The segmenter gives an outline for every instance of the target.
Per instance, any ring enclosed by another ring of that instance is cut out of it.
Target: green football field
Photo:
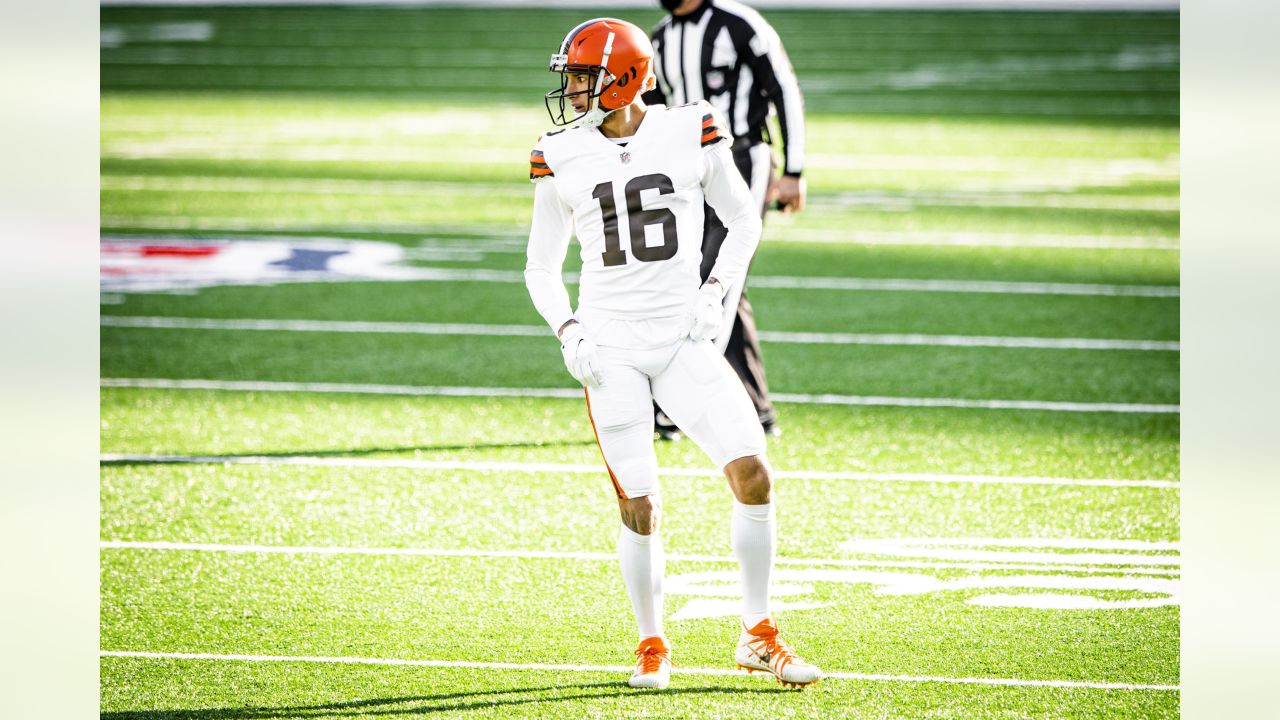
[[[809,208],[795,217],[770,213],[749,285],[783,434],[769,440],[780,522],[774,602],[785,636],[829,678],[800,693],[734,670],[736,567],[728,542],[730,496],[724,479],[690,440],[659,445],[668,557],[666,619],[677,671],[665,692],[626,688],[636,636],[616,560],[617,509],[581,397],[521,282],[532,191],[524,172],[530,146],[548,126],[540,95],[552,87],[545,60],[568,26],[600,12],[578,10],[102,8],[101,15],[101,715],[112,720],[396,717],[1175,718],[1179,711],[1179,222],[1178,15],[1113,13],[768,12],[792,55],[808,102]],[[648,28],[660,17],[656,9],[612,11]]]

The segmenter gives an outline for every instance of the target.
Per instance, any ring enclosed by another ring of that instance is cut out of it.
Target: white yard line
[[[551,337],[548,328],[540,325],[505,325],[405,322],[339,321],[275,319],[229,319],[146,316],[102,315],[100,319],[101,326],[154,329],[226,330],[445,335]],[[906,334],[818,333],[762,331],[759,338],[767,343],[963,347],[1087,350],[1180,351],[1180,344],[1175,341],[947,335]]]
[[[213,390],[264,392],[297,392],[424,396],[479,397],[525,397],[581,399],[583,393],[579,389],[384,385],[378,384],[290,382],[282,381],[233,381],[198,379],[126,378],[101,378],[101,387]],[[772,393],[773,401],[785,403],[863,406],[955,408],[1089,413],[1096,412],[1155,414],[1179,414],[1180,406],[1168,404],[1058,402],[1054,401],[895,397],[815,394]]]
[[[1160,237],[1085,236],[1067,235],[963,232],[831,230],[797,229],[774,225],[766,234],[763,243],[809,243],[841,245],[1024,248],[1111,250],[1178,250],[1181,246],[1178,238]]]
[[[100,657],[170,660],[184,660],[345,664],[498,670],[610,673],[619,674],[633,672],[631,666],[482,662],[324,656],[296,656],[99,650]],[[1005,686],[1142,691],[1180,691],[1178,685],[1144,684],[1059,680],[1033,680],[1010,678],[923,676],[860,673],[828,671],[825,678],[832,679],[877,682],[966,684]],[[672,671],[677,675],[746,676],[746,672],[724,668],[701,668],[677,667]]]
[[[536,397],[581,400],[584,393],[579,389],[555,388],[492,388],[394,385],[338,383],[279,382],[275,381],[229,381],[194,379],[127,378],[102,378],[99,383],[103,387],[172,389],[215,390],[261,392],[303,392],[418,396],[487,397]]]
[[[143,316],[100,316],[102,326],[157,329],[240,330],[357,333],[498,336],[516,336],[551,337],[551,331],[544,325],[496,325],[408,322],[330,321],[309,320],[225,319]]]
[[[221,543],[193,543],[187,542],[103,540],[98,544],[104,550],[141,550],[175,552],[198,552],[240,554],[354,556],[377,556],[475,558],[540,559],[602,562],[616,563],[618,556],[613,552],[453,549],[383,547],[297,546]],[[1021,563],[982,561],[951,562],[947,561],[786,558],[778,557],[775,562],[780,566],[815,567],[865,567],[979,571],[1001,570],[1049,573],[1069,573],[1173,576],[1180,573],[1177,562],[1169,562],[1169,556],[1152,556],[1151,564],[1084,565],[1071,563],[1071,555],[1063,555],[1060,562],[1040,561]],[[735,557],[692,554],[667,554],[667,561],[737,564]]]
[[[818,404],[864,406],[927,407],[1064,412],[1101,412],[1124,413],[1180,414],[1179,405],[1164,404],[1094,403],[1039,401],[958,399],[954,398],[915,398],[821,394],[799,394],[775,393],[771,395],[775,401],[803,404]]]
[[[752,0],[751,7],[778,9],[822,9],[975,10],[1048,10],[1071,11],[1087,10],[1136,11],[1177,10],[1180,6],[1179,0]],[[331,5],[346,6],[459,6],[458,0],[101,0],[100,5],[109,7],[146,6],[271,6],[294,5],[321,6]],[[547,0],[468,0],[467,5],[483,7],[521,7],[548,8]],[[600,8],[601,0],[558,0],[555,6],[561,8]],[[611,7],[652,10],[653,3],[646,0],[615,0]]]
[[[452,231],[461,234],[475,234],[477,226],[456,226],[399,222],[392,221],[372,223],[319,222],[311,219],[227,217],[102,215],[99,221],[102,227],[119,228],[123,227],[157,230],[215,232],[222,231],[279,231],[302,232],[317,234],[340,233],[375,234],[380,233],[436,235]],[[527,228],[510,227],[510,237],[527,237]],[[502,234],[506,229],[489,225],[487,232]]]
[[[1085,236],[1038,234],[913,231],[880,231],[795,229],[782,225],[773,225],[763,240],[766,244],[794,242],[847,245],[870,245],[952,247],[1034,248],[1109,250],[1179,250],[1179,238],[1162,237]],[[125,227],[164,230],[238,231],[275,230],[315,233],[402,233],[436,235],[442,232],[475,233],[476,227],[452,227],[436,225],[392,222],[371,224],[335,223],[317,223],[313,220],[270,218],[175,216],[136,216],[104,215],[101,219],[102,227]],[[514,246],[488,247],[488,241],[476,240],[486,252],[524,253],[524,229],[491,227],[489,231],[510,239]]]
[[[223,455],[162,455],[103,453],[99,461],[110,463],[285,465],[289,466],[405,469],[446,471],[518,473],[600,474],[603,466],[588,464],[429,460],[410,458],[321,457],[301,455],[283,456]],[[954,484],[1038,485],[1078,487],[1124,487],[1178,489],[1181,485],[1175,481],[1146,479],[1070,478],[1023,476],[966,475],[927,473],[884,473],[837,471],[775,470],[772,475],[779,479]],[[722,473],[714,468],[660,468],[659,474],[669,477],[721,477]]]
[[[523,200],[531,195],[528,188],[519,184],[481,183],[455,183],[442,181],[299,177],[220,176],[143,176],[105,174],[100,180],[103,191],[132,192],[175,192],[241,194],[280,193],[333,195],[431,197],[462,195]],[[912,207],[917,206],[1048,208],[1144,210],[1175,212],[1180,208],[1178,198],[1144,197],[1081,196],[1056,192],[993,191],[927,191],[923,192],[853,191],[811,197],[810,202],[816,207]]]
[[[1180,351],[1180,342],[1174,341],[1072,338],[907,334],[816,333],[761,331],[758,336],[765,342],[803,344],[922,346],[1009,348],[1072,350],[1122,350],[1176,352]]]
[[[474,193],[487,197],[527,198],[530,194],[528,187],[516,184],[482,183],[461,183],[441,181],[409,180],[378,180],[345,178],[220,176],[136,176],[103,174],[100,181],[102,190],[242,193],[253,194],[268,192],[333,195],[342,194],[389,196],[438,196],[444,194]]]
[[[1142,211],[1176,213],[1180,208],[1180,198],[1083,195],[1072,195],[1060,193],[1011,192],[992,191],[964,192],[959,191],[921,192],[850,191],[829,195],[809,196],[812,207],[823,209],[841,209],[853,207],[867,209],[907,210],[921,206],[930,207],[957,207],[1054,209]]]
[[[991,281],[943,280],[889,278],[754,276],[748,281],[751,288],[826,290],[933,292],[1086,296],[1118,296],[1178,298],[1181,290],[1176,286]]]

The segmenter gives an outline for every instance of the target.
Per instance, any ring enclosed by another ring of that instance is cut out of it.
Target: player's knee
[[[642,497],[619,499],[619,505],[623,523],[631,530],[637,534],[646,535],[652,534],[658,531],[661,517],[661,504],[658,495],[647,495]]]
[[[755,455],[735,459],[724,468],[735,496],[740,503],[757,505],[771,502],[772,481],[769,466],[762,456]]]

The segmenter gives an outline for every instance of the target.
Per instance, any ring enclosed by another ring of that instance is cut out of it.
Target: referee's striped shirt
[[[680,18],[669,14],[651,34],[656,54],[654,71],[658,82],[656,89],[645,96],[646,101],[676,105],[706,99],[728,120],[733,137],[759,143],[768,137],[767,121],[772,103],[778,115],[786,174],[799,176],[803,168],[805,139],[802,96],[792,66],[776,32],[756,11],[734,0],[705,0],[696,11]]]

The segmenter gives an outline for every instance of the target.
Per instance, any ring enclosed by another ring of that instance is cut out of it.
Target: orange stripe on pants
[[[606,467],[618,497],[624,500],[628,499],[625,493],[618,482],[615,474],[609,465],[602,446],[599,439],[599,435],[593,418],[588,390],[584,387],[584,396],[586,399],[588,414],[596,440]]]

